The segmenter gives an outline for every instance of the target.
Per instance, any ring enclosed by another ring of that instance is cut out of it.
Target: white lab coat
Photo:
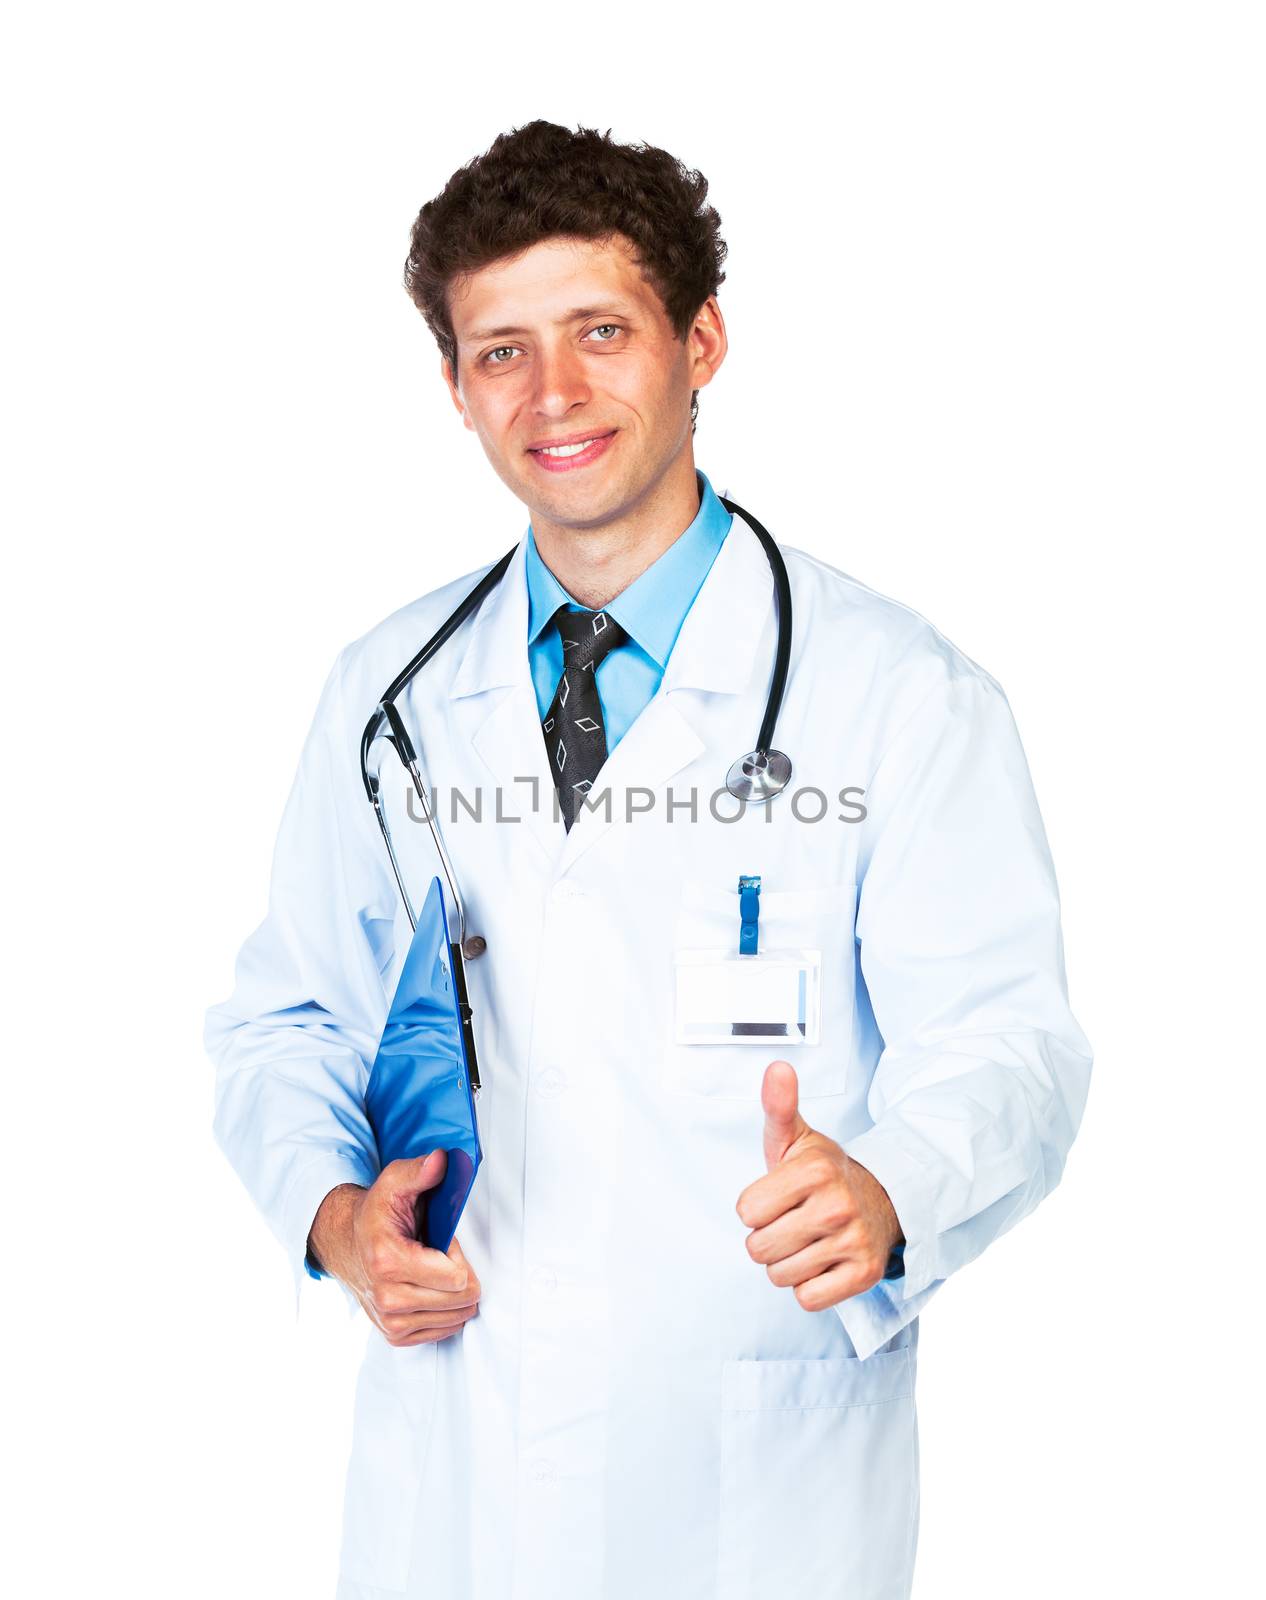
[[[776,742],[792,756],[800,816],[823,820],[797,820],[788,795],[733,822],[716,820],[708,802],[759,726],[776,642],[771,575],[754,533],[737,517],[677,639],[661,688],[610,756],[599,783],[613,791],[612,817],[583,812],[569,835],[551,813],[551,776],[529,673],[523,543],[500,585],[413,684],[402,705],[439,798],[446,841],[485,954],[467,966],[484,1085],[477,1106],[485,1160],[457,1235],[483,1286],[480,1314],[444,1342],[394,1350],[371,1326],[356,1397],[338,1596],[350,1600],[406,1595],[441,1600],[741,1600],[776,1593],[836,1600],[896,1600],[910,1591],[919,1502],[915,1400],[916,1319],[941,1282],[1034,1207],[1057,1183],[1084,1106],[1092,1054],[1067,1002],[1056,879],[1022,747],[1002,688],[920,616],[802,552],[786,548],[796,616],[791,669]],[[208,1046],[219,1068],[215,1133],[311,1293],[339,1292],[302,1272],[307,1231],[323,1196],[340,1181],[372,1182],[377,1160],[360,1099],[410,934],[358,770],[358,739],[381,691],[478,577],[474,573],[402,609],[341,654],[321,698],[280,831],[267,919],[241,951],[235,994],[208,1015]],[[748,1257],[736,1199],[763,1171],[760,1079],[778,1055],[794,1062],[805,1120],[849,1149],[888,1189],[907,1238],[904,1278],[811,1314]],[[672,1037],[673,948],[737,944],[737,875],[759,872],[761,946],[807,945],[823,952],[822,1040],[813,1046],[677,1046]],[[419,903],[437,866],[425,825],[405,814],[405,777],[389,755],[384,777],[406,876]],[[484,819],[449,818],[451,787],[483,795]],[[846,785],[864,790],[865,821],[837,800]]]

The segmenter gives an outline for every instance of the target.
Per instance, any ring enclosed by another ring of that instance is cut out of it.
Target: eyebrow
[[[626,319],[632,315],[630,311],[615,305],[573,308],[554,321],[554,326],[560,327],[598,315],[618,316]],[[532,330],[526,327],[505,325],[492,328],[473,331],[459,342],[463,344],[477,343],[485,340],[530,334]]]

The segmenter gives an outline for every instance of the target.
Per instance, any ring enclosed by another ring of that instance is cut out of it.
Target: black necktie
[[[551,618],[563,641],[563,670],[542,727],[566,829],[570,831],[582,799],[590,789],[607,757],[606,731],[596,684],[596,668],[609,651],[629,638],[622,626],[603,611],[571,610],[564,603]]]

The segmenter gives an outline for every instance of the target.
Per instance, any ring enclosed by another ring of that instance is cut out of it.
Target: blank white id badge
[[[808,949],[770,950],[755,954],[739,954],[719,949],[680,949],[675,952],[675,1041],[679,1044],[818,1044],[820,1031],[821,951]]]

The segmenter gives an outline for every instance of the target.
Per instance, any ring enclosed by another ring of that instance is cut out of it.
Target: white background
[[[229,991],[235,949],[263,915],[271,841],[319,688],[338,648],[408,599],[496,557],[527,525],[446,398],[431,337],[399,285],[409,226],[419,206],[499,132],[539,116],[662,145],[707,174],[731,252],[721,298],[732,349],[701,405],[697,463],[777,535],[917,608],[1003,683],[1021,729],[1059,874],[1072,1005],[1098,1054],[1087,1119],[1058,1194],[941,1293],[922,1323],[920,1600],[1243,1594],[1254,1571],[1262,1113],[1260,779],[1263,304],[1261,46],[1251,5],[1119,4],[785,7],[526,8],[221,4],[38,6],[9,26],[3,51],[6,541],[3,624],[7,846],[4,1426],[10,1519],[0,1580],[12,1595],[312,1597],[332,1592],[355,1367],[368,1326],[331,1284],[313,1289],[297,1321],[286,1262],[213,1143],[202,1012]]]

